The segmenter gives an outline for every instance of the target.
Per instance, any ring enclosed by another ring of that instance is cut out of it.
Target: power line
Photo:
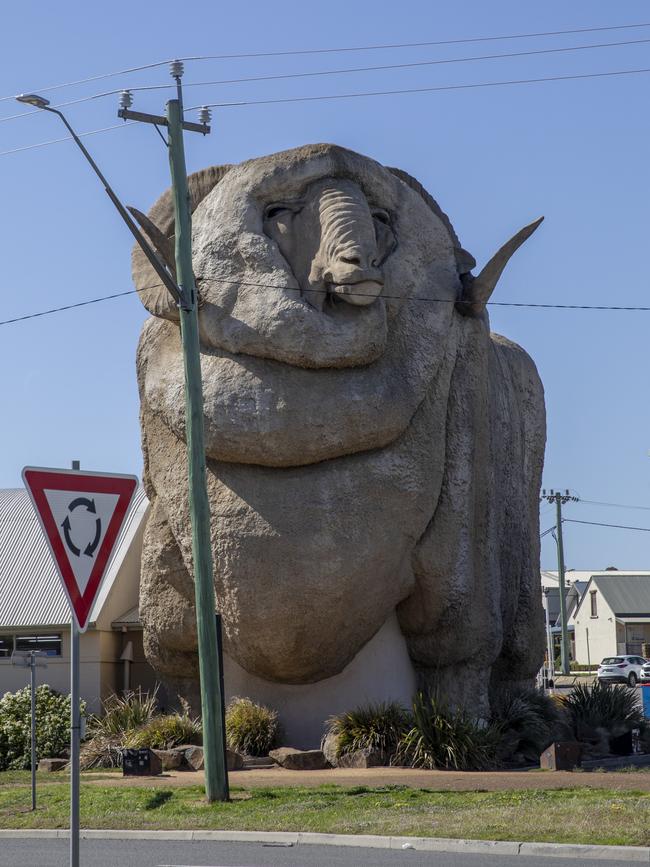
[[[618,525],[606,523],[594,522],[567,518],[563,520],[567,522],[597,526],[639,531],[650,532],[650,528],[644,528],[622,525]]]
[[[129,74],[162,66],[170,62],[170,60],[166,60],[138,66],[127,68],[107,73],[95,75],[81,79],[74,80],[69,82],[37,88],[32,89],[36,92],[44,93],[88,83],[124,74]],[[16,99],[16,94],[0,97],[0,102]]]
[[[639,69],[609,71],[598,73],[592,73],[542,77],[538,78],[483,82],[465,84],[366,92],[357,92],[342,94],[267,99],[220,103],[207,103],[208,108],[220,108],[259,105],[305,102],[371,97],[461,90],[512,85],[519,85],[555,81],[563,81],[598,78],[646,73],[650,72],[650,67]],[[193,106],[186,110],[195,110],[204,106],[204,104]]]
[[[59,143],[74,140],[69,136],[48,140],[33,144],[10,149],[4,151],[0,151],[0,157],[16,153],[37,149]],[[77,134],[79,138],[82,138],[133,125],[134,121],[125,121],[117,124]]]
[[[650,43],[650,37],[644,39],[564,47],[446,59],[440,59],[405,63],[291,73],[184,83],[184,88],[195,87],[221,86],[234,84],[327,76],[423,67],[499,59],[506,59],[530,56],[572,52],[613,47],[618,47]],[[123,88],[119,88],[56,104],[51,107],[58,109],[119,94]],[[132,92],[146,92],[176,88],[175,83],[136,86],[128,88]],[[40,110],[36,109],[32,111],[18,113],[0,118],[0,123],[11,121],[39,114]]]
[[[273,104],[292,103],[383,96],[411,94],[445,91],[450,91],[513,85],[531,84],[545,82],[574,80],[649,73],[650,67],[641,69],[610,71],[599,73],[594,73],[489,82],[393,90],[299,97],[269,99],[207,104],[209,108],[221,108]],[[0,152],[0,157],[47,146],[70,140],[70,136],[10,149]],[[126,124],[119,124],[79,134],[80,137],[93,135],[115,129]],[[648,308],[615,308],[611,307],[597,308],[586,307],[585,309],[626,309],[644,310]],[[185,109],[190,111],[206,107],[204,103]],[[574,305],[566,305],[570,308]]]
[[[122,292],[70,304],[50,309],[5,320],[0,322],[0,326],[11,324],[52,314],[94,304],[105,301],[130,295],[135,294],[137,290],[131,290]],[[146,287],[150,289],[157,287]]]
[[[594,501],[585,500],[581,498],[579,502],[585,504],[609,507],[613,507],[634,510],[639,510],[650,511],[650,506],[632,505]]]
[[[309,55],[319,54],[384,50],[407,48],[428,47],[486,42],[495,41],[566,35],[580,33],[600,32],[648,27],[649,23],[632,24],[601,27],[581,28],[565,30],[478,37],[421,42],[399,43],[317,49],[307,49],[269,52],[255,52],[212,55],[182,58],[186,61],[195,60],[214,60]]]
[[[163,288],[161,283],[157,283],[139,290],[132,290],[100,297],[24,315],[1,321],[0,326],[12,324],[79,307],[86,306],[152,289]],[[490,301],[487,305],[492,306],[527,308],[599,310],[636,311],[650,311],[650,307],[612,307],[583,305],[545,304],[518,302],[495,302]],[[200,281],[206,283],[224,283],[241,286],[297,292],[302,294],[300,288],[236,280],[218,279],[220,280]],[[404,302],[415,302],[453,304],[457,303],[457,299],[440,299],[417,296],[406,297],[381,294],[380,298],[388,300],[396,300]],[[369,293],[347,293],[348,295],[360,297],[369,297]],[[306,290],[314,294],[330,294],[325,290]]]
[[[296,56],[335,53],[355,52],[452,45],[567,35],[582,33],[609,32],[650,27],[650,23],[631,24],[524,33],[420,42],[383,44],[377,45],[349,46],[318,49],[305,49],[269,52],[251,52],[227,54],[192,56],[173,58],[86,77],[62,83],[32,89],[39,93],[45,93],[132,73],[161,67],[168,64],[175,58],[185,62],[287,56]],[[16,93],[0,97],[1,102],[15,99]]]

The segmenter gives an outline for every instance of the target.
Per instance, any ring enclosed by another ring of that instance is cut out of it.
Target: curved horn
[[[160,280],[138,245],[135,245],[132,252],[132,278],[141,300],[146,309],[155,316],[177,321],[179,317],[177,308],[167,289],[160,285]],[[159,198],[146,216],[132,208],[132,212],[152,242],[163,260],[175,272],[174,241],[174,209],[171,189],[167,189]],[[210,167],[188,176],[188,187],[190,203],[190,210],[192,214],[200,203],[233,166],[230,165]]]
[[[529,238],[545,218],[542,216],[519,231],[506,243],[501,247],[485,266],[477,277],[473,278],[469,275],[465,275],[468,279],[463,280],[463,292],[456,306],[459,311],[465,315],[471,315],[476,316],[482,313],[498,281],[510,258],[523,243]]]

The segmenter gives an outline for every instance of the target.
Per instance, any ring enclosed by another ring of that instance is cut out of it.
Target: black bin
[[[149,748],[142,748],[134,749],[131,748],[122,750],[122,763],[124,776],[149,776],[162,774],[161,759]]]

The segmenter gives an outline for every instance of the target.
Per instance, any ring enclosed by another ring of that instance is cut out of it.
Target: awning
[[[617,616],[616,621],[620,623],[625,625],[630,624],[650,624],[650,616]]]
[[[121,630],[124,627],[136,628],[141,628],[138,605],[137,605],[116,619],[110,624],[113,629]]]

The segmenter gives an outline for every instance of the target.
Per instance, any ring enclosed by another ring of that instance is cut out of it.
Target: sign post
[[[36,808],[36,769],[37,765],[36,744],[36,667],[47,667],[47,664],[38,658],[42,655],[42,652],[35,650],[29,651],[15,651],[11,656],[12,665],[30,667],[31,726],[30,732],[31,738],[31,808],[33,812]]]
[[[22,475],[61,580],[71,611],[71,760],[70,867],[79,867],[79,760],[81,731],[79,681],[79,636],[88,626],[91,613],[137,485],[137,478],[130,476],[80,471],[78,462],[73,462],[73,470],[25,467]]]

